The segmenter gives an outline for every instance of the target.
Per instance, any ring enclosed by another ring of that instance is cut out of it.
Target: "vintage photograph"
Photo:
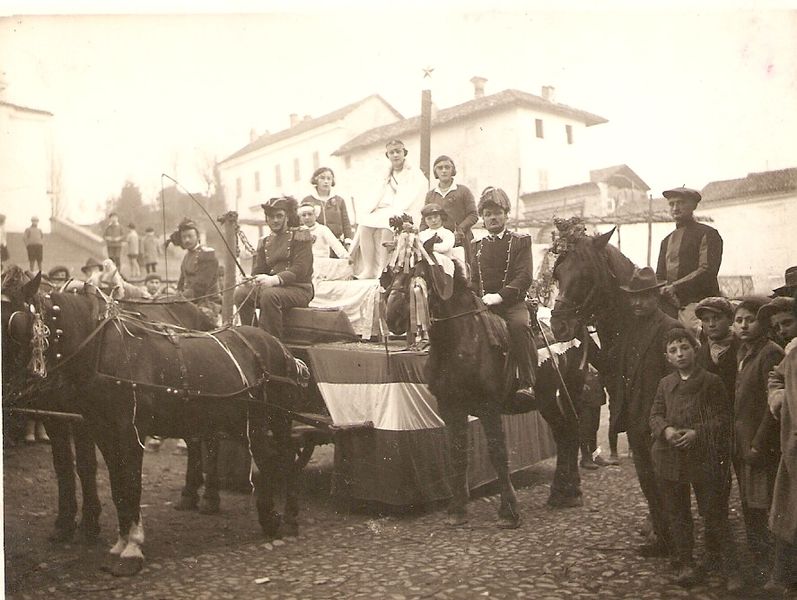
[[[294,599],[797,599],[797,51],[797,4],[572,2],[271,2],[256,3],[0,3],[0,184],[3,593],[8,599]]]

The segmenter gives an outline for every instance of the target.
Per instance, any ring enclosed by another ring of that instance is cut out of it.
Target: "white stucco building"
[[[329,166],[336,172],[336,185],[333,191],[349,201],[351,195],[347,186],[346,159],[332,155],[334,151],[349,140],[374,127],[402,119],[402,115],[378,95],[373,95],[317,118],[306,116],[301,120],[297,114],[290,115],[291,127],[276,133],[258,136],[252,135],[249,143],[219,163],[222,183],[229,208],[237,211],[242,219],[263,219],[263,214],[259,205],[275,195],[290,194],[300,200],[311,192],[310,179],[314,170],[320,166]]]
[[[0,212],[6,215],[6,231],[19,232],[28,227],[32,216],[39,216],[39,228],[49,233],[52,210],[52,192],[54,155],[52,125],[53,114],[47,111],[9,102],[0,96]]]

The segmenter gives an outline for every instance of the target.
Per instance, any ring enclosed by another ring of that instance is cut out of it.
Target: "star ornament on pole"
[[[423,79],[431,79],[434,68],[432,67],[426,67],[422,69],[423,73]]]

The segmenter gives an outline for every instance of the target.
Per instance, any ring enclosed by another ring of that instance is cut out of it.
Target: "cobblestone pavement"
[[[141,575],[118,580],[98,571],[90,559],[83,570],[66,569],[37,588],[23,586],[10,598],[98,598],[191,599],[277,598],[292,599],[357,598],[419,599],[424,598],[524,598],[557,599],[632,598],[636,599],[689,598],[704,600],[728,597],[719,578],[713,577],[687,591],[672,583],[674,575],[666,559],[642,559],[633,550],[642,540],[637,531],[646,512],[629,457],[619,466],[582,473],[586,504],[580,509],[552,510],[545,507],[553,461],[538,464],[528,479],[533,484],[518,490],[524,519],[520,530],[501,530],[496,527],[497,496],[483,496],[470,502],[470,522],[462,528],[449,528],[443,523],[444,511],[438,508],[419,513],[379,516],[375,513],[320,506],[307,499],[302,517],[301,537],[264,543],[253,534],[236,543],[208,551],[198,546],[174,556],[145,547],[149,558]],[[229,494],[222,498],[227,510],[216,517],[190,516],[194,519],[215,519],[219,527],[234,516]],[[737,597],[764,597],[752,586]],[[740,516],[734,511],[732,519],[740,540]],[[75,552],[101,554],[107,549],[86,550],[73,546]],[[747,564],[744,575],[752,577],[752,568]],[[246,518],[256,523],[251,508]],[[741,543],[742,560],[748,558]],[[327,488],[312,493],[328,494]],[[178,530],[174,544],[180,544]]]

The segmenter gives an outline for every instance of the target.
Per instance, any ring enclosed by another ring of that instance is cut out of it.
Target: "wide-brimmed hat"
[[[480,216],[484,208],[489,205],[492,205],[509,213],[511,209],[511,204],[508,196],[505,191],[500,188],[489,186],[483,190],[478,204],[477,211]]]
[[[447,216],[446,212],[439,204],[435,203],[429,203],[424,206],[421,211],[421,216],[425,217],[436,214],[438,214],[443,217]]]
[[[150,272],[145,276],[144,281],[146,283],[152,279],[156,279],[160,281],[164,281],[160,274],[152,272]]]
[[[785,285],[774,289],[773,292],[778,296],[791,296],[797,288],[797,266],[792,266],[787,268],[784,275]]]
[[[777,313],[786,312],[790,314],[794,314],[795,300],[794,298],[784,297],[776,297],[760,308],[757,314],[757,319],[764,327],[769,328],[771,317]]]
[[[81,271],[86,275],[90,269],[95,267],[101,270],[103,269],[103,264],[98,261],[92,257],[87,259],[85,266],[81,267]]]
[[[702,198],[701,193],[696,190],[681,186],[681,187],[663,191],[663,196],[668,199],[675,198],[683,198],[691,200],[699,204]]]
[[[727,316],[732,319],[734,311],[732,306],[726,298],[714,296],[702,299],[697,305],[695,309],[695,314],[698,318],[702,318],[700,314],[707,312],[713,312]]]
[[[665,285],[665,282],[659,282],[653,269],[649,267],[642,267],[634,270],[633,274],[627,285],[619,287],[625,292],[631,294],[641,293],[657,289]]]
[[[261,204],[261,208],[267,213],[279,210],[283,210],[287,213],[296,213],[298,206],[297,200],[291,196],[282,196],[269,199],[268,202]]]

